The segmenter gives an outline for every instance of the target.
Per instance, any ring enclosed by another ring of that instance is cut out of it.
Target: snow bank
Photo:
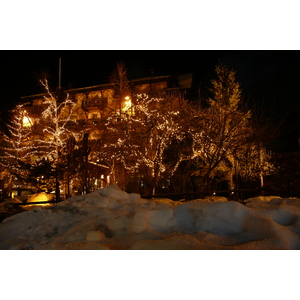
[[[143,199],[137,194],[129,194],[121,190],[115,184],[86,195],[77,196],[50,207],[37,207],[29,211],[17,214],[4,220],[0,225],[0,249],[100,249],[104,250],[115,249],[300,249],[300,199],[285,199],[278,197],[260,197],[248,199],[246,206],[237,202],[217,198],[201,199],[184,202],[176,202],[169,199],[155,199],[147,200]]]

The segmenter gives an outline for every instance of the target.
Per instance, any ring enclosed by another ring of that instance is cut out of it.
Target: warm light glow
[[[42,192],[43,193],[35,194],[31,195],[26,202],[26,203],[41,202],[45,202],[53,200],[54,196],[54,194],[49,194]],[[24,206],[25,211],[26,210],[30,210],[35,207],[40,206],[49,206],[53,205],[50,203],[40,203],[38,204],[32,204]]]
[[[30,118],[26,116],[24,116],[22,121],[23,127],[31,127],[32,125],[32,123],[31,118]]]
[[[52,194],[47,194],[43,192],[41,193],[32,195],[27,201],[27,203],[34,202],[46,202],[52,200],[52,198],[55,196]]]
[[[130,98],[131,97],[127,96],[125,97],[125,101],[123,105],[122,111],[126,111],[130,109],[132,107],[132,103]]]

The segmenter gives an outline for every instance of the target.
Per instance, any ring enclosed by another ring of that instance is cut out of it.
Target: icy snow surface
[[[300,199],[273,197],[259,197],[248,199],[246,205],[231,201],[215,198],[199,199],[186,202],[177,202],[167,199],[144,200],[137,194],[128,194],[114,185],[107,187],[86,195],[73,197],[50,207],[38,207],[5,219],[0,225],[0,249],[101,249],[105,250],[114,249],[217,249],[300,249]]]

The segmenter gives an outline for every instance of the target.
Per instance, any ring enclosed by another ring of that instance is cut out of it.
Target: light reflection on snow
[[[51,206],[54,204],[50,203],[35,203],[36,202],[47,202],[53,200],[54,196],[54,194],[49,194],[42,192],[43,193],[35,194],[31,195],[26,202],[27,203],[33,203],[35,204],[29,205],[24,205],[23,208],[25,210],[30,210],[36,207],[42,206],[43,207]]]

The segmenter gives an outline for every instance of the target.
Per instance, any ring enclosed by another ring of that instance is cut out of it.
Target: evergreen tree
[[[2,154],[0,160],[1,165],[13,175],[19,179],[24,180],[28,179],[29,175],[26,169],[22,168],[24,163],[31,163],[33,157],[38,153],[38,149],[35,147],[34,142],[32,137],[33,135],[33,124],[25,108],[22,104],[18,104],[11,112],[11,119],[7,125],[8,134],[3,133],[1,137],[1,146]]]
[[[241,91],[239,83],[235,80],[235,72],[222,64],[216,67],[217,79],[212,80],[212,97],[208,99],[209,107],[201,110],[200,111],[196,120],[193,135],[193,147],[194,157],[198,157],[195,161],[199,167],[196,174],[203,178],[202,187],[202,191],[207,188],[211,179],[217,171],[225,172],[230,180],[230,188],[233,188],[232,176],[235,164],[236,154],[239,148],[247,143],[250,134],[249,127],[249,120],[251,116],[250,111],[243,111],[241,108]]]

